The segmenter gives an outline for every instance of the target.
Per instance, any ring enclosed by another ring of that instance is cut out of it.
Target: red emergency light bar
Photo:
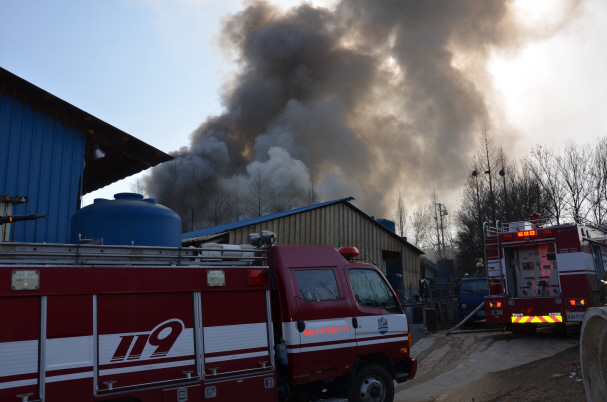
[[[537,234],[535,230],[530,230],[528,231],[521,231],[517,232],[517,237],[527,237],[536,236],[536,234]]]

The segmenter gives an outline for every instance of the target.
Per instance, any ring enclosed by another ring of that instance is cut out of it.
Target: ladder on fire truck
[[[265,249],[246,245],[234,246],[211,243],[199,248],[191,247],[122,246],[118,245],[64,244],[40,243],[21,243],[5,242],[0,244],[0,264],[7,265],[27,264],[52,265],[83,265],[162,266],[218,266],[251,265],[258,260],[260,265],[265,265]]]

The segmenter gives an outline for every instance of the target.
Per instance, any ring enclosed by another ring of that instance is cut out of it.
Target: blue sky
[[[189,0],[29,1],[0,0],[0,66],[116,127],[166,152],[189,145],[188,135],[207,117],[221,113],[218,92],[225,79],[235,67],[222,54],[216,43],[221,17],[240,10],[243,4],[237,0]],[[607,134],[607,119],[603,110],[606,103],[607,37],[602,25],[607,18],[607,1],[593,0],[583,2],[573,23],[547,39],[539,38],[518,51],[508,54],[495,54],[491,60],[487,80],[491,81],[494,118],[512,135],[513,141],[504,145],[514,156],[525,153],[535,144],[559,145],[567,139],[589,141]],[[554,11],[559,1],[529,0],[520,3],[521,17],[536,27],[542,24],[554,28],[563,17]],[[111,197],[115,192],[130,191],[130,178],[86,196],[85,203],[91,203],[95,197]],[[286,7],[299,3],[290,0],[280,2]]]

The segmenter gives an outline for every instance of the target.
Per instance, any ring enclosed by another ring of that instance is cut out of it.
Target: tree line
[[[457,275],[462,276],[466,273],[480,275],[485,273],[483,231],[483,223],[494,226],[498,222],[512,222],[528,220],[536,212],[554,224],[573,222],[587,222],[597,225],[607,225],[607,137],[601,138],[590,144],[580,144],[568,140],[561,149],[538,145],[527,154],[518,159],[509,159],[501,148],[496,147],[485,128],[478,149],[470,163],[469,173],[461,193],[459,210],[454,214],[441,216],[441,205],[434,192],[427,206],[418,206],[409,214],[406,208],[400,191],[395,201],[394,216],[398,233],[410,242],[423,250],[428,258],[435,261],[443,257],[456,259]]]
[[[512,222],[529,220],[532,214],[538,213],[552,224],[560,224],[572,222],[586,222],[597,225],[604,225],[607,217],[607,137],[598,139],[593,144],[580,144],[568,140],[561,149],[537,145],[526,155],[517,160],[508,159],[501,148],[497,149],[485,131],[479,148],[471,163],[471,172],[462,191],[461,206],[457,214],[454,241],[456,265],[459,271],[485,273],[482,224],[494,225],[498,222]]]
[[[179,214],[182,220],[182,229],[184,233],[233,222],[266,215],[322,202],[315,188],[311,183],[303,200],[295,204],[275,196],[270,184],[271,178],[263,176],[260,171],[253,172],[246,183],[244,190],[239,192],[226,189],[219,177],[212,177],[200,182],[194,169],[190,171],[182,168],[177,163],[167,162],[170,175],[173,179],[168,190],[158,194],[154,194],[159,204],[166,206]],[[137,178],[131,185],[131,191],[144,194],[146,191],[144,181]]]

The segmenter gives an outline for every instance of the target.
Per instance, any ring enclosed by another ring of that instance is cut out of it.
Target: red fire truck
[[[411,342],[406,316],[394,293],[379,270],[375,266],[348,261],[358,253],[351,246],[339,250],[324,246],[273,246],[273,234],[264,232],[251,237],[258,247],[218,245],[196,248],[16,243],[0,243],[0,401],[24,402],[109,401],[119,402],[250,401],[305,401],[340,397],[353,401],[393,401],[394,381],[401,382],[414,378],[418,362],[409,356]]]
[[[486,322],[503,324],[514,330],[534,330],[538,323],[556,323],[564,329],[566,323],[582,323],[587,307],[602,306],[605,301],[600,289],[604,287],[604,262],[607,257],[607,229],[587,223],[549,225],[548,221],[536,214],[528,221],[498,224],[494,227],[485,226],[485,248],[490,295],[485,298]]]

